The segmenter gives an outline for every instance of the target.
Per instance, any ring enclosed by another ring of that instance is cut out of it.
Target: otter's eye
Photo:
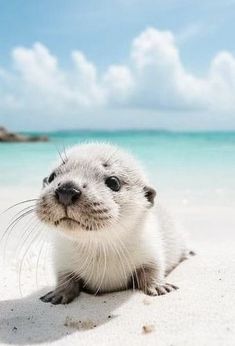
[[[112,190],[116,192],[120,190],[121,186],[120,180],[116,177],[114,176],[110,176],[112,177],[108,177],[105,181],[105,184]]]
[[[51,174],[48,179],[48,183],[50,183],[55,179],[56,175],[56,173],[55,172],[51,173]]]

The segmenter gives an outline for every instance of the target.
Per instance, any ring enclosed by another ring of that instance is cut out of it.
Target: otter
[[[183,235],[178,231],[167,212],[155,202],[156,192],[150,183],[140,163],[130,154],[118,147],[104,143],[87,143],[75,146],[69,149],[63,162],[58,163],[49,176],[44,179],[44,185],[36,206],[36,214],[41,221],[51,226],[54,236],[54,264],[57,280],[56,288],[39,299],[45,302],[50,302],[54,304],[67,304],[71,302],[83,291],[97,294],[128,289],[135,289],[142,290],[145,294],[155,296],[162,295],[177,289],[178,287],[166,281],[166,275],[178,265],[188,254]]]

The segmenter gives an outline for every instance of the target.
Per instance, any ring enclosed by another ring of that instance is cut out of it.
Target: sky
[[[207,0],[201,1],[171,0],[92,0],[88,1],[74,0],[44,0],[38,1],[20,0],[0,1],[0,124],[14,130],[100,129],[147,128],[182,130],[235,130],[235,0]]]

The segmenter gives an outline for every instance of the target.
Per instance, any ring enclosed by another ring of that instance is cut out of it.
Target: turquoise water
[[[80,142],[92,140],[105,141],[120,145],[125,148],[132,151],[147,167],[154,182],[160,189],[175,190],[198,190],[231,191],[235,190],[235,132],[227,133],[176,133],[160,131],[90,132],[92,131],[75,131],[71,132],[55,132],[49,134],[50,142],[44,143],[14,143],[9,144],[5,143],[0,143],[0,186],[8,187],[16,185],[20,187],[35,185],[40,188],[42,178],[50,172],[50,168],[58,154],[57,150],[63,151],[63,147],[67,147]]]

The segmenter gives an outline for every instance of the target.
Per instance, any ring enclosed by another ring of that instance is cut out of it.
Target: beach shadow
[[[133,292],[127,291],[107,294],[99,296],[94,296],[83,293],[72,303],[68,305],[53,305],[44,303],[39,300],[39,297],[47,292],[47,289],[27,297],[14,300],[0,301],[0,343],[5,343],[21,345],[28,344],[37,344],[45,342],[52,342],[71,334],[81,332],[85,332],[91,329],[98,328],[103,324],[119,316],[115,312],[116,309],[129,299]]]

